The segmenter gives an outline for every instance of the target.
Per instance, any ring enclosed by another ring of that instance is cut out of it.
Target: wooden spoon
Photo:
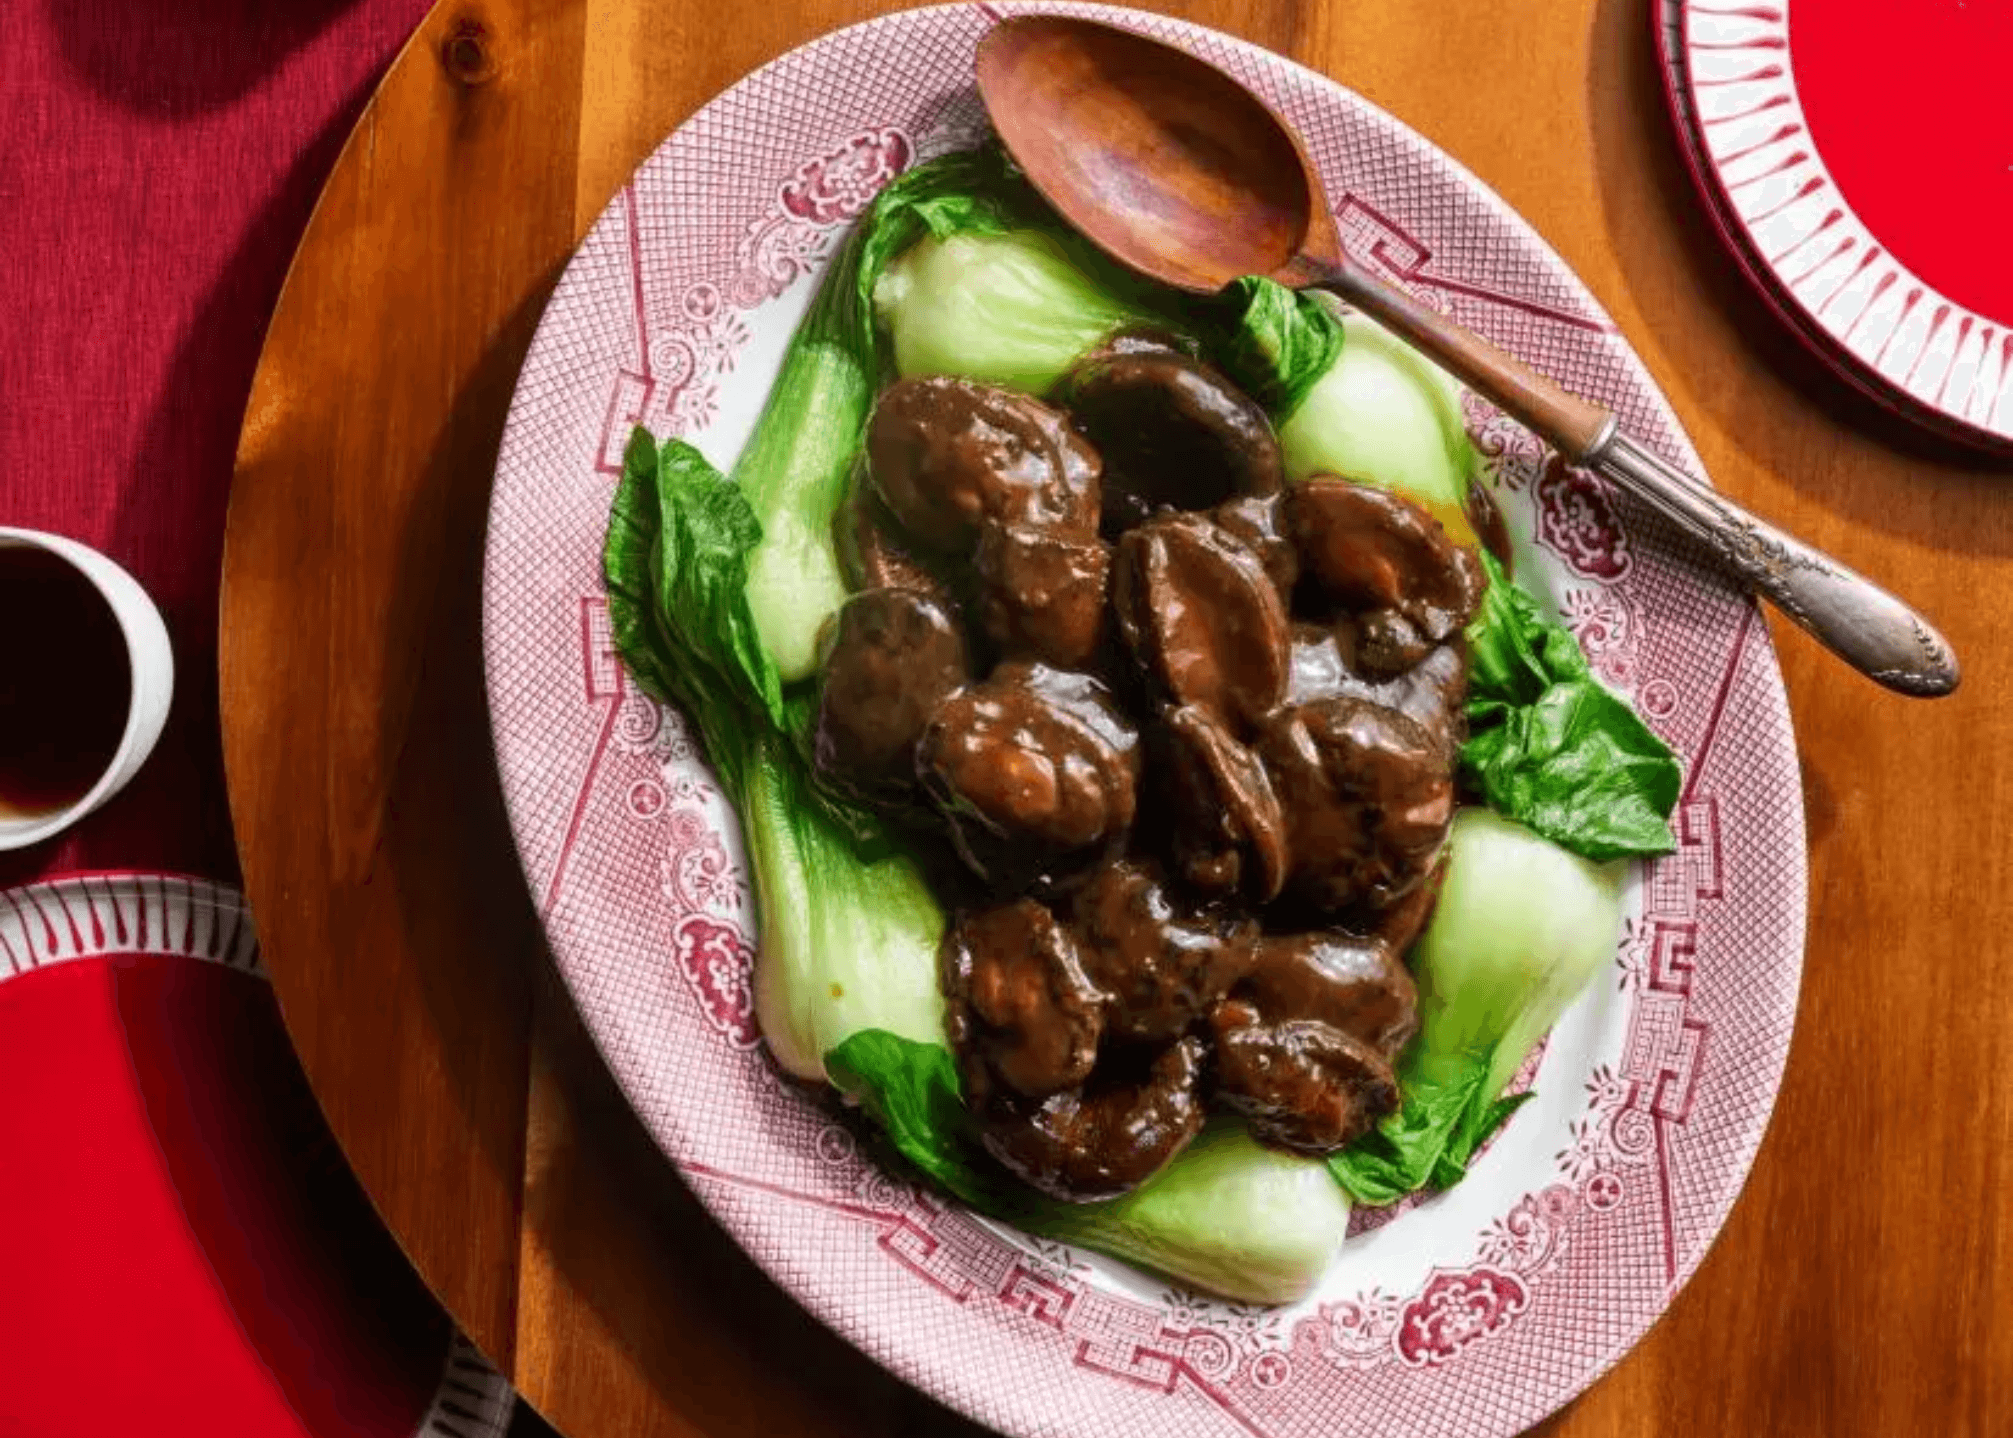
[[[1289,286],[1327,289],[1375,319],[1541,435],[1569,461],[1602,474],[1706,542],[1722,566],[1853,666],[1891,689],[1922,698],[1948,694],[1960,680],[1956,657],[1940,635],[1902,602],[1828,557],[1771,527],[1669,464],[1619,430],[1613,413],[1566,390],[1371,272],[1344,253],[1316,171],[1294,132],[1236,80],[1190,54],[1129,31],[1078,19],[1042,15],[1011,18],[995,26],[978,47],[976,79],[995,128],[1032,183],[1071,224],[1129,267],[1187,291],[1212,294],[1242,275],[1265,275]]]

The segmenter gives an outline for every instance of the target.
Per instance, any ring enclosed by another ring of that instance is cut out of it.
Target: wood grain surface
[[[707,1220],[620,1100],[553,976],[515,863],[489,753],[481,687],[477,587],[490,474],[514,377],[557,269],[633,165],[709,96],[786,48],[884,7],[858,0],[779,0],[731,8],[688,0],[453,0],[436,10],[383,84],[330,180],[271,327],[241,442],[226,560],[221,695],[233,805],[249,888],[288,1025],[343,1148],[425,1279],[537,1408],[570,1436],[949,1433],[967,1425],[898,1385],[795,1309]],[[1856,680],[1789,626],[1775,625],[1802,749],[1812,857],[1812,919],[1803,999],[1783,1093],[1746,1193],[1698,1274],[1639,1348],[1543,1431],[1553,1435],[1998,1435],[2013,1431],[2013,1170],[2013,629],[1994,610],[2013,590],[2013,476],[1897,428],[1830,378],[1770,323],[1699,215],[1662,108],[1645,1],[1198,0],[1169,8],[1287,53],[1342,80],[1430,136],[1502,193],[1581,273],[1666,389],[1721,488],[1924,606],[1956,644],[1968,676],[1957,698],[1919,705]]]

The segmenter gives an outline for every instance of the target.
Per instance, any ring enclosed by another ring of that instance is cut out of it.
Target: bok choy
[[[1139,325],[1173,328],[1175,321],[1053,215],[994,147],[946,155],[897,176],[878,196],[831,265],[786,354],[768,401],[733,471],[762,531],[747,583],[749,612],[783,683],[796,683],[816,670],[818,635],[845,597],[845,583],[831,531],[878,387],[888,374],[948,373],[1033,390],[1045,389],[1075,359],[1121,329]]]
[[[661,447],[639,429],[628,446],[603,556],[612,631],[629,670],[646,690],[679,706],[697,724],[709,757],[741,819],[757,897],[763,953],[755,974],[757,1018],[780,1065],[802,1078],[824,1078],[824,1054],[853,1032],[872,1028],[926,1042],[941,1042],[944,1009],[934,966],[944,915],[912,859],[893,851],[871,861],[856,851],[856,834],[809,797],[809,777],[785,728],[790,720],[774,660],[760,639],[747,594],[747,575],[763,534],[745,492],[719,475],[697,450],[676,440]]]
[[[1471,659],[1468,715],[1470,734],[1461,751],[1462,778],[1494,808],[1577,854],[1596,861],[1667,853],[1676,845],[1667,820],[1680,795],[1681,771],[1674,754],[1625,701],[1598,683],[1571,631],[1543,616],[1534,600],[1505,576],[1492,557],[1483,556],[1491,580],[1482,611],[1468,629]]]
[[[1270,1304],[1289,1303],[1305,1295],[1333,1262],[1346,1236],[1352,1204],[1320,1161],[1261,1146],[1238,1121],[1213,1120],[1153,1181],[1122,1197],[1093,1205],[1050,1204],[1021,1220],[1032,1232],[1095,1249],[1184,1279],[1195,1286],[1239,1301]]]
[[[1667,852],[1673,844],[1667,820],[1679,794],[1679,768],[1672,752],[1623,701],[1596,681],[1572,633],[1553,621],[1483,552],[1490,583],[1482,611],[1470,626],[1469,736],[1459,757],[1463,782],[1491,807],[1462,810],[1449,837],[1450,869],[1432,921],[1410,958],[1421,989],[1421,1031],[1400,1062],[1401,1108],[1363,1139],[1327,1160],[1338,1181],[1360,1203],[1383,1204],[1424,1187],[1445,1188],[1460,1180],[1472,1155],[1522,1101],[1500,1095],[1527,1053],[1613,951],[1622,870],[1610,861]],[[1322,299],[1255,278],[1234,284],[1220,302],[1218,358],[1268,408],[1277,425],[1290,481],[1324,471],[1393,489],[1423,505],[1458,541],[1477,543],[1465,506],[1477,469],[1454,379],[1360,314],[1338,312]]]
[[[898,375],[948,374],[1038,394],[1048,391],[1075,361],[1123,328],[1161,323],[1153,313],[1129,305],[1091,279],[1049,232],[1033,227],[997,233],[964,232],[922,239],[891,265],[875,289],[875,307],[888,328]]]
[[[1351,1204],[1321,1161],[1263,1147],[1236,1121],[1215,1119],[1151,1181],[1117,1200],[1080,1204],[1055,1202],[1013,1182],[993,1165],[974,1136],[951,1055],[942,1044],[917,1044],[881,1032],[857,1034],[837,1049],[828,1061],[834,1082],[868,1108],[895,1150],[915,1168],[975,1208],[1026,1230],[1133,1261],[1227,1298],[1254,1303],[1289,1303],[1305,1294],[1332,1262],[1346,1234]]]
[[[1599,861],[1668,852],[1673,845],[1667,819],[1679,795],[1676,757],[1623,700],[1596,681],[1572,633],[1550,620],[1484,551],[1490,583],[1483,610],[1467,631],[1472,660],[1467,714],[1472,734],[1462,753],[1462,777],[1489,805],[1582,856]],[[1250,277],[1231,286],[1217,303],[1215,353],[1227,372],[1268,408],[1277,426],[1290,481],[1323,471],[1396,490],[1421,504],[1460,542],[1478,544],[1464,507],[1478,464],[1464,427],[1459,384],[1360,313],[1340,313],[1322,298]]]
[[[762,535],[750,563],[747,590],[750,615],[782,682],[795,684],[816,670],[818,635],[847,592],[831,531],[879,384],[888,368],[874,307],[875,290],[894,261],[925,243],[1003,234],[1025,220],[1035,202],[1024,186],[1008,175],[996,151],[951,154],[898,176],[883,190],[833,261],[785,355],[784,363],[732,476],[749,500]]]
[[[1450,865],[1431,921],[1409,956],[1420,991],[1420,1031],[1400,1061],[1401,1108],[1360,1141],[1327,1161],[1338,1181],[1359,1203],[1384,1204],[1423,1187],[1446,1188],[1459,1180],[1477,1149],[1528,1096],[1500,1097],[1529,1052],[1615,953],[1626,865],[1595,865],[1487,809],[1465,808],[1456,815],[1450,839]]]
[[[1218,357],[1232,377],[1267,408],[1274,420],[1290,482],[1323,472],[1397,491],[1427,509],[1458,542],[1477,543],[1465,506],[1478,461],[1466,433],[1458,382],[1361,313],[1343,310],[1311,292],[1292,292],[1272,281],[1254,277],[1233,284],[1218,303]]]
[[[1336,1254],[1352,1199],[1381,1203],[1426,1185],[1446,1186],[1516,1104],[1499,1096],[1518,1063],[1613,949],[1621,866],[1594,862],[1665,850],[1678,770],[1666,747],[1593,678],[1574,640],[1499,572],[1469,634],[1474,664],[1463,777],[1497,811],[1466,810],[1455,820],[1446,888],[1416,954],[1422,1030],[1401,1061],[1402,1109],[1354,1147],[1325,1161],[1262,1149],[1239,1122],[1217,1121],[1144,1187],[1109,1203],[1059,1204],[1012,1180],[978,1142],[946,1039],[936,957],[947,917],[900,832],[820,787],[805,756],[821,642],[848,590],[833,538],[877,391],[891,375],[950,374],[1039,393],[1119,330],[1150,327],[1194,344],[1260,400],[1276,421],[1291,479],[1328,471],[1400,491],[1428,507],[1457,538],[1473,542],[1464,506],[1475,467],[1453,381],[1366,320],[1259,279],[1194,304],[1120,274],[1050,212],[994,149],[942,156],[892,181],[833,258],[730,480],[688,445],[635,433],[612,507],[603,562],[615,639],[638,685],[690,715],[743,825],[758,902],[757,1018],[777,1062],[801,1078],[825,1078],[870,1114],[908,1165],[981,1211],[1039,1233],[1115,1254],[1234,1299],[1280,1303],[1306,1293]]]

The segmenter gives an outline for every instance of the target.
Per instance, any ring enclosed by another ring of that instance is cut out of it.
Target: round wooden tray
[[[554,977],[512,849],[490,755],[477,628],[482,537],[493,462],[512,386],[546,295],[575,243],[639,160],[705,99],[785,48],[889,6],[855,0],[788,0],[726,12],[681,0],[455,0],[437,7],[382,83],[330,179],[274,317],[240,441],[225,565],[220,667],[226,756],[245,877],[287,1024],[340,1143],[421,1274],[529,1401],[571,1435],[945,1433],[969,1426],[904,1388],[798,1311],[712,1225],[617,1095]],[[1896,451],[1836,418],[1842,391],[1780,352],[1753,349],[1752,302],[1717,271],[1661,115],[1647,27],[1628,0],[1516,0],[1494,7],[1394,7],[1367,0],[1199,0],[1170,7],[1336,74],[1471,165],[1561,249],[1656,371],[1722,488],[1908,595],[1945,625],[1972,675],[1959,699],[1919,708],[1852,680],[1792,630],[1779,639],[1805,753],[1817,912],[1799,1036],[1770,1141],[1716,1250],[1658,1328],[1615,1374],[1548,1426],[1557,1434],[2013,1430],[2013,1399],[1984,1375],[2013,1370],[2013,1331],[1990,1306],[2013,1276],[2013,1244],[1991,1244],[2007,1190],[1986,1188],[1924,1223],[1921,1191],[1874,1174],[1986,1174],[2007,1125],[1981,1122],[1979,1095],[2003,1092],[1992,1044],[2013,1021],[2003,844],[1947,816],[2013,784],[2002,692],[2013,642],[1968,601],[1998,579],[2013,542],[2000,493],[1973,458]],[[1957,1004],[1948,956],[1962,954],[1969,998]],[[1851,1125],[1837,1121],[1840,1076],[1853,1079]]]

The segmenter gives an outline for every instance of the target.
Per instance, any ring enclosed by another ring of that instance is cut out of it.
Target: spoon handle
[[[1890,690],[1916,697],[1939,697],[1956,689],[1961,674],[1954,653],[1942,636],[1906,604],[1860,575],[1773,527],[1659,458],[1620,430],[1612,413],[1577,396],[1347,259],[1336,269],[1324,265],[1315,285],[1335,293],[1432,358],[1537,433],[1572,463],[1592,470],[1644,501],[1705,543],[1725,570],[1771,603],[1840,658]]]
[[[1887,688],[1912,697],[1941,697],[1957,688],[1961,671],[1951,646],[1927,621],[1896,597],[1840,563],[1771,526],[1658,457],[1624,433],[1616,432],[1592,458],[1589,467],[1704,541],[1721,566],[1850,665]]]
[[[1388,283],[1350,258],[1344,258],[1338,266],[1321,265],[1316,285],[1337,295],[1410,343],[1541,436],[1575,466],[1586,464],[1614,430],[1615,417],[1603,407],[1580,398],[1479,336],[1424,305],[1402,289]]]

